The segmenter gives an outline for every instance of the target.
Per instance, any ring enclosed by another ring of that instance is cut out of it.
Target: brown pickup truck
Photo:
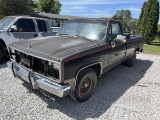
[[[57,96],[62,97],[69,95],[73,99],[79,102],[85,101],[91,97],[96,87],[97,81],[97,77],[99,77],[104,73],[108,71],[118,65],[124,62],[127,66],[131,67],[135,64],[136,58],[137,53],[141,52],[143,49],[144,38],[142,36],[134,35],[124,35],[121,24],[120,22],[109,19],[79,19],[75,20],[69,20],[58,33],[56,36],[40,39],[42,40],[28,40],[16,42],[9,46],[10,57],[11,61],[7,64],[12,69],[14,76],[23,80],[26,82],[30,83],[33,89],[42,89]]]

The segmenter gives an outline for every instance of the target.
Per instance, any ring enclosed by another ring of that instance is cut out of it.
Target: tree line
[[[21,14],[28,14],[36,12],[43,12],[50,13],[59,14],[60,10],[61,12],[61,8],[62,4],[58,1],[60,0],[33,0],[35,1],[31,0],[0,0],[0,18],[2,18],[6,16]]]

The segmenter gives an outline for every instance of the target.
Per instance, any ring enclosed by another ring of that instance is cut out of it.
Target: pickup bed
[[[97,77],[99,77],[104,73],[122,63],[126,64],[127,66],[132,67],[135,63],[136,59],[136,55],[143,50],[143,46],[144,40],[142,36],[135,35],[127,36],[127,37],[123,34],[122,27],[120,22],[109,19],[101,19],[95,19],[73,20],[69,20],[62,28],[57,35],[52,37],[39,40],[30,40],[15,42],[9,46],[10,57],[11,61],[7,64],[12,69],[14,76],[19,78],[31,84],[34,89],[42,89],[57,96],[62,97],[69,95],[73,99],[79,102],[87,100],[91,97],[96,87],[97,81]]]
[[[31,17],[23,16],[10,16],[3,18],[0,22],[0,62],[2,62],[4,57],[7,57],[8,55],[8,48],[7,50],[8,45],[14,42],[21,40],[29,39],[34,38],[38,38],[43,37],[50,36],[54,35],[51,32],[49,24],[47,20],[42,18]]]

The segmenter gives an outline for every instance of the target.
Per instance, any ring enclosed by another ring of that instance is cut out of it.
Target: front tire
[[[92,95],[95,90],[97,83],[97,76],[95,72],[95,71],[90,68],[88,68],[80,72],[77,78],[77,80],[75,90],[73,93],[74,95],[74,99],[79,102],[82,102],[88,100]]]

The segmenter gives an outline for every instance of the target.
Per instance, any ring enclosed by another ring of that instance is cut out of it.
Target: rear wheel
[[[82,102],[88,100],[92,95],[96,87],[97,81],[97,76],[95,72],[95,71],[90,68],[86,69],[79,73],[78,78],[77,76],[77,81],[75,90],[73,94],[74,94],[74,99],[79,102]]]
[[[136,61],[137,52],[135,51],[130,59],[128,59],[125,63],[125,65],[130,67],[134,66],[134,65]]]

